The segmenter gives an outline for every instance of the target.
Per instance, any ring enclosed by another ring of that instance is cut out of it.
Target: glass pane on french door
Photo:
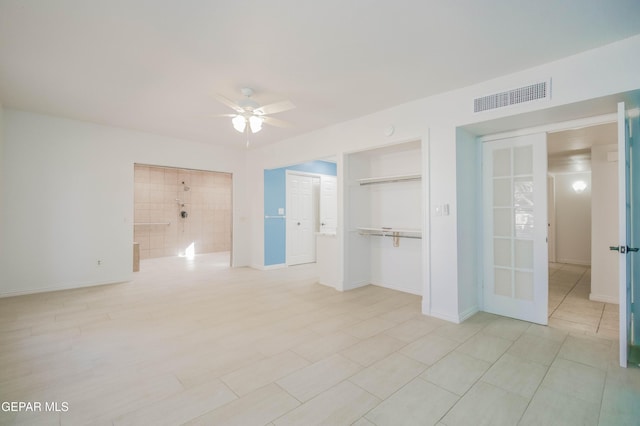
[[[484,282],[484,307],[486,311],[543,324],[547,324],[547,255],[540,252],[547,249],[546,242],[546,134],[538,134],[487,142],[483,143],[484,239],[485,243]]]

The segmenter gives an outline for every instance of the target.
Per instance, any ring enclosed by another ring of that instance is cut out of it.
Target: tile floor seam
[[[555,361],[557,359],[561,349],[565,342],[568,334],[563,337],[562,342],[559,347],[558,350],[554,356],[553,360],[550,362],[548,366],[545,366],[546,370],[545,373],[533,394],[527,403],[527,405],[525,408],[518,421],[518,425],[521,422],[529,407],[536,396],[541,387],[549,373],[551,367]]]
[[[596,330],[596,335],[600,329],[600,328],[604,314],[605,309],[606,307],[606,303],[603,303],[602,312],[601,310],[600,316]]]

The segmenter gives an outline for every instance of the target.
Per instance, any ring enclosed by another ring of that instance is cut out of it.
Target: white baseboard
[[[387,285],[379,283],[373,283],[373,282],[370,284],[377,286],[385,288],[399,291],[403,292],[420,296],[422,296],[422,294],[421,290],[417,290],[409,288],[397,286]]]
[[[467,319],[479,312],[479,308],[478,306],[474,306],[460,313],[460,322],[464,322]]]
[[[448,313],[439,312],[437,311],[431,310],[430,314],[429,315],[433,317],[437,318],[457,324],[461,322],[459,315],[452,315]]]
[[[332,284],[326,283],[319,280],[318,283],[319,284],[335,289],[338,287]]]
[[[44,287],[33,289],[22,290],[5,292],[0,292],[0,298],[4,298],[43,293],[67,290],[77,289],[107,285],[123,284],[131,281],[131,279],[125,279],[117,281],[113,282],[113,281],[93,283],[84,283],[73,285],[66,286],[48,287]]]
[[[285,268],[288,266],[287,265],[283,263],[284,264],[264,265],[251,265],[251,268],[264,271],[269,270],[280,269]]]
[[[353,283],[345,284],[343,287],[343,291],[353,290],[354,289],[358,288],[363,287],[370,284],[370,282],[366,280],[362,281],[358,281]]]
[[[558,258],[556,263],[569,264],[579,265],[586,266],[591,266],[591,262],[582,260],[563,258]]]
[[[607,303],[614,304],[618,304],[619,300],[615,297],[614,297],[607,295],[602,295],[591,293],[590,292],[589,299],[593,301]]]

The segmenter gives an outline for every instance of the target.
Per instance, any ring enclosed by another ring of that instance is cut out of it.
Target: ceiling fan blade
[[[273,114],[289,110],[295,108],[295,106],[292,102],[288,101],[283,101],[271,104],[266,105],[258,108],[254,110],[254,114],[255,113],[259,115]]]
[[[231,108],[239,113],[244,113],[245,111],[238,105],[234,102],[227,98],[221,95],[217,94],[216,95],[216,99],[220,102]]]
[[[289,122],[271,117],[262,116],[263,121],[265,124],[272,125],[272,126],[284,128],[293,127],[293,125]]]
[[[220,114],[210,115],[209,117],[219,118],[220,117],[232,117],[232,118],[237,116],[239,114],[234,114],[228,113],[230,114]]]

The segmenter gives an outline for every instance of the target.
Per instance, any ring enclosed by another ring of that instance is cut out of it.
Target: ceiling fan
[[[236,114],[222,114],[217,116],[228,117],[232,117],[232,123],[234,128],[241,133],[247,132],[256,133],[261,130],[263,124],[272,125],[278,127],[289,127],[292,125],[285,121],[266,116],[272,114],[289,110],[295,108],[294,104],[288,100],[261,106],[251,98],[254,92],[251,88],[246,87],[241,89],[241,92],[244,97],[236,102],[234,102],[227,98],[221,95],[216,96],[217,100],[234,110]]]

